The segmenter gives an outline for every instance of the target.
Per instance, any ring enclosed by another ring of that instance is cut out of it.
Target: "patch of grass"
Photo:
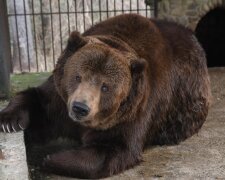
[[[0,100],[0,111],[5,107],[7,107],[5,106],[9,103],[8,102],[7,100]]]
[[[51,74],[52,73],[48,73],[44,72],[46,73],[31,73],[15,74],[11,75],[10,79],[11,87],[10,95],[11,97],[15,95],[18,92],[26,89],[30,87],[36,87],[43,83]],[[6,100],[0,100],[0,110],[8,104],[8,101]]]
[[[45,73],[31,73],[15,74],[11,75],[11,96],[12,96],[17,92],[21,91],[28,88],[29,87],[36,87],[38,86],[46,80],[51,74],[52,73],[48,73],[44,72]]]

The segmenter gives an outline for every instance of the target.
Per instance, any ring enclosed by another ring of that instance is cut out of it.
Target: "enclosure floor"
[[[173,146],[157,146],[145,150],[143,156],[144,162],[132,169],[128,170],[121,174],[107,179],[112,180],[123,179],[121,180],[136,179],[200,179],[225,179],[225,68],[211,68],[210,73],[213,97],[213,103],[210,109],[208,117],[200,132],[179,145]],[[74,178],[67,178],[54,175],[41,175],[43,179],[60,180],[70,180]],[[0,136],[4,136],[1,133]]]

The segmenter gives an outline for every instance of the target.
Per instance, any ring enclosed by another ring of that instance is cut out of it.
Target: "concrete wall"
[[[158,9],[158,17],[161,19],[166,19],[175,21],[184,25],[187,27],[192,28],[190,29],[195,30],[197,24],[202,17],[208,12],[212,9],[218,6],[225,5],[225,0],[162,0],[159,2]]]

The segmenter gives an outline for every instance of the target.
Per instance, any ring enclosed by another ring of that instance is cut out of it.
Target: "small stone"
[[[164,177],[161,175],[155,174],[157,175],[155,175],[152,177],[159,178]]]

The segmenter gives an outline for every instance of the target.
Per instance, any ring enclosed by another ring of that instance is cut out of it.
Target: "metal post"
[[[157,18],[158,16],[158,0],[154,0],[154,17]]]
[[[145,0],[146,5],[151,6],[149,7],[154,7],[150,9],[154,9],[154,18],[157,18],[158,16],[158,2],[161,0]]]
[[[8,22],[7,11],[6,0],[0,0],[0,99],[9,97],[10,79],[9,67],[11,55],[10,54],[10,46],[9,29]]]

